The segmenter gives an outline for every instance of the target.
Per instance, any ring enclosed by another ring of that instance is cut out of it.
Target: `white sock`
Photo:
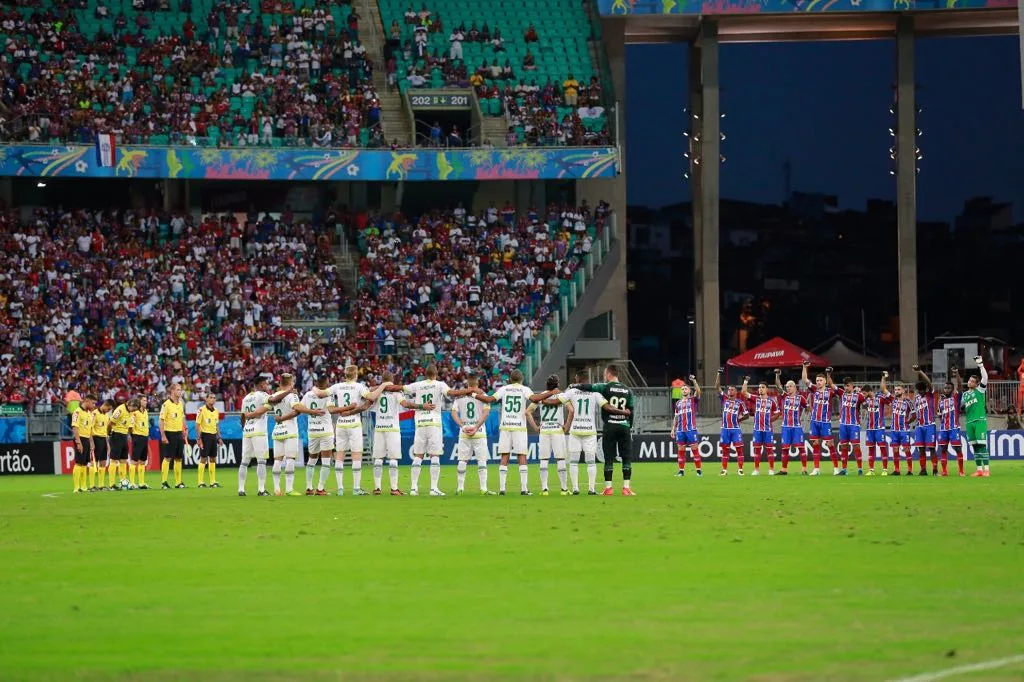
[[[528,490],[528,466],[524,464],[519,466],[520,482],[520,490],[524,491]]]
[[[335,460],[335,476],[338,490],[340,491],[344,490],[344,483],[343,479],[344,473],[344,461],[341,457]]]
[[[556,463],[556,469],[560,484],[560,488],[563,490],[567,489],[567,480],[566,462],[563,460],[558,460]]]
[[[381,489],[383,469],[383,459],[373,459],[373,467],[374,489],[377,490]]]
[[[488,466],[484,463],[479,463],[478,466],[478,476],[479,480],[480,490],[483,491],[487,490],[488,478]]]
[[[306,461],[305,468],[305,473],[306,489],[310,490],[314,489],[315,475],[315,465],[318,457],[311,457]]]
[[[362,464],[361,459],[354,459],[352,463],[353,490],[357,490],[361,489],[361,482]]]
[[[571,461],[568,466],[569,470],[569,475],[573,490],[575,491],[579,490],[579,461]]]
[[[588,461],[587,464],[588,486],[588,490],[594,490],[597,476],[597,468],[596,461]]]
[[[275,458],[272,468],[273,477],[272,478],[275,494],[281,493],[280,483],[280,479],[282,467],[282,461]]]
[[[246,483],[248,468],[248,463],[244,463],[239,466],[238,473],[238,486],[239,492],[245,492]]]
[[[440,473],[440,456],[432,456],[430,459],[430,474],[431,490],[436,490],[438,489]]]
[[[508,471],[508,465],[499,465],[499,491],[505,492],[506,488],[506,482]]]
[[[285,461],[285,492],[288,493],[293,492],[294,487],[295,460],[290,458]]]
[[[325,458],[321,458],[321,463],[320,472],[317,490],[321,491],[325,490],[328,478],[333,465],[331,458],[323,457]]]
[[[267,469],[266,462],[261,460],[257,464],[257,469],[258,491],[262,492],[266,490]]]
[[[631,482],[628,479],[623,481],[623,488],[628,490],[631,486]]]
[[[548,476],[549,460],[542,460],[539,464],[539,473],[541,488],[543,490],[548,490]]]
[[[414,456],[412,461],[411,482],[411,490],[418,490],[418,484],[420,476],[423,457],[418,456]]]
[[[399,480],[398,460],[393,459],[389,461],[389,474],[391,489],[393,490],[397,490],[399,486],[398,480]]]
[[[463,491],[464,487],[467,469],[467,463],[464,461],[459,461],[457,464],[457,491]]]

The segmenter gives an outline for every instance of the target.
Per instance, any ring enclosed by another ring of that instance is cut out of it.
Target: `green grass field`
[[[727,477],[672,478],[673,465],[640,464],[635,471],[636,499],[599,497],[279,498],[236,497],[236,470],[220,467],[221,490],[149,491],[72,495],[70,477],[0,478],[0,614],[0,680],[277,680],[412,679],[875,680],[892,679],[1024,653],[1024,465],[996,463],[991,479]],[[1024,680],[1024,662],[957,676],[957,679]],[[454,490],[454,467],[444,467],[442,488]],[[477,490],[472,466],[467,486]]]

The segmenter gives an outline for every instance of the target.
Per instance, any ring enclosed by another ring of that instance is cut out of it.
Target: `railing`
[[[593,278],[594,274],[604,261],[605,256],[611,248],[612,242],[616,240],[617,216],[612,214],[611,219],[606,222],[604,228],[594,242],[591,251],[584,260],[583,266],[575,272],[569,286],[569,297],[560,297],[560,307],[542,328],[533,342],[527,349],[526,356],[519,367],[526,377],[532,377],[568,319],[588,284]]]

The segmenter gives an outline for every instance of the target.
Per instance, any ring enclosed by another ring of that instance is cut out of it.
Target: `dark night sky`
[[[841,208],[862,208],[867,198],[895,199],[895,182],[889,171],[892,83],[895,78],[895,42],[880,41],[726,45],[721,48],[721,72],[725,164],[722,169],[722,197],[778,204],[783,196],[783,161],[791,161],[793,190],[838,194]],[[952,221],[966,199],[980,194],[1015,203],[1015,220],[1024,222],[1024,115],[1022,111],[1018,37],[990,38],[920,39],[916,51],[922,154],[918,188],[919,219]],[[685,45],[637,45],[627,48],[627,124],[629,203],[656,207],[689,199],[689,184],[684,180],[683,135],[688,53]]]

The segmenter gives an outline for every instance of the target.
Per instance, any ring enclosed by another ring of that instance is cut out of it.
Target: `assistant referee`
[[[623,489],[622,494],[626,496],[635,495],[631,488],[632,456],[631,428],[634,403],[633,395],[630,389],[619,381],[617,368],[610,365],[604,369],[605,383],[577,385],[578,390],[598,392],[609,402],[602,410],[604,424],[602,440],[602,448],[604,460],[605,495],[613,495],[613,483],[614,465],[617,453],[622,463]]]
[[[185,428],[184,407],[182,400],[182,386],[175,382],[170,388],[167,398],[162,405],[159,415],[159,427],[161,442],[161,472],[162,478],[161,489],[170,489],[168,478],[171,461],[174,464],[175,488],[182,489],[186,487],[182,480],[182,473],[184,449],[188,442],[188,434]]]

